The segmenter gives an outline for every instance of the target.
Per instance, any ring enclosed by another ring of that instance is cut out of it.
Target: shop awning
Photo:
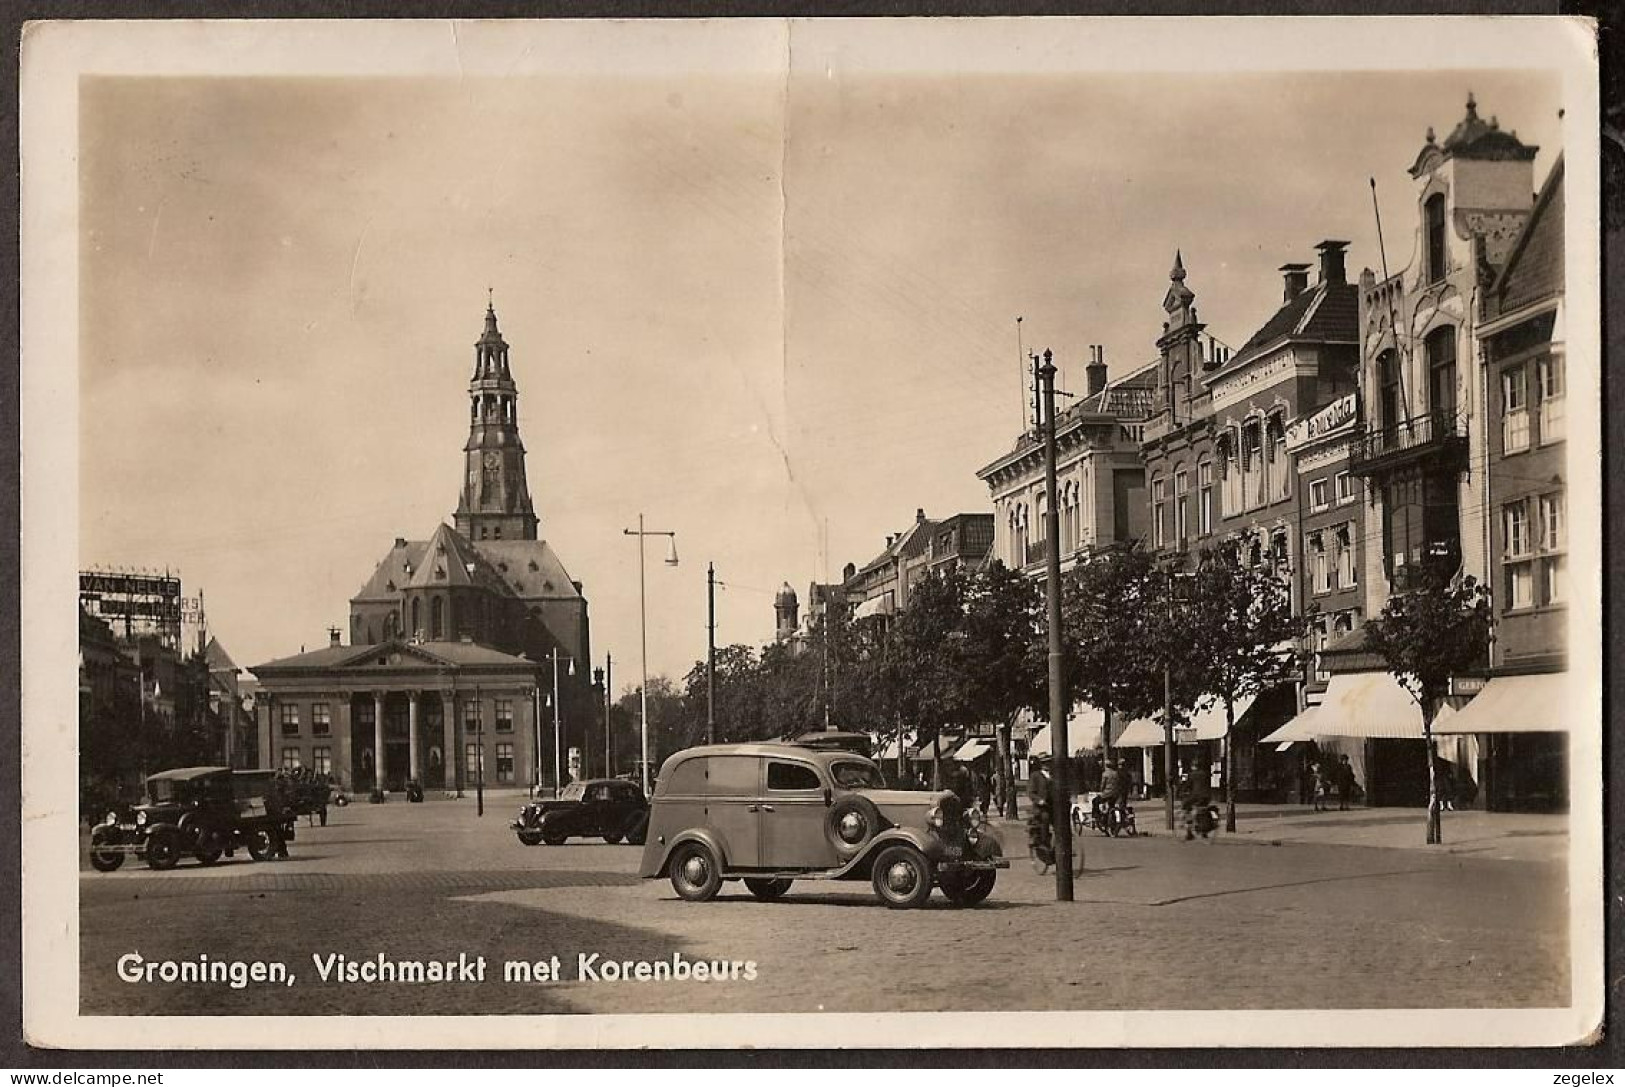
[[[1318,705],[1309,707],[1260,741],[1263,744],[1276,743],[1278,751],[1284,750],[1293,743],[1312,739],[1318,734],[1313,727],[1315,718],[1319,711]]]
[[[863,601],[855,610],[853,616],[856,620],[877,615],[888,615],[892,613],[892,593],[888,591]]]
[[[1227,718],[1226,709],[1222,701],[1194,714],[1188,728],[1175,728],[1176,742],[1191,742],[1222,739],[1227,731]],[[1255,696],[1247,696],[1237,700],[1233,706],[1234,718],[1238,723],[1255,702]]]
[[[943,735],[937,740],[937,750],[941,759],[949,759],[961,741],[960,737]],[[932,741],[928,738],[925,742],[912,749],[907,756],[912,760],[928,760],[932,758],[933,749]]]
[[[978,740],[971,740],[964,744],[953,756],[956,761],[965,762],[971,762],[983,756],[991,750],[990,746],[986,743]]]
[[[1160,747],[1164,741],[1163,728],[1159,721],[1151,719],[1144,719],[1131,721],[1116,741],[1115,747]],[[1190,730],[1175,728],[1175,742],[1181,742],[1180,736]]]
[[[1332,676],[1323,700],[1315,709],[1316,714],[1311,723],[1314,735],[1378,739],[1422,739],[1422,715],[1420,707],[1390,672],[1365,672]],[[1455,712],[1447,706],[1441,709],[1435,723],[1435,729],[1443,729]]]
[[[1566,672],[1537,675],[1496,677],[1490,679],[1479,693],[1462,709],[1445,720],[1435,722],[1435,731],[1442,734],[1462,734],[1528,732],[1569,732],[1568,713],[1569,696]]]

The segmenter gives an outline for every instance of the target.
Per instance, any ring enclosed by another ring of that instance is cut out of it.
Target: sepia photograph
[[[1069,19],[40,23],[22,41],[25,1028],[34,1044],[105,1048],[1380,1045],[1563,1045],[1592,1039],[1603,1013],[1599,234],[1595,27],[1577,19]]]

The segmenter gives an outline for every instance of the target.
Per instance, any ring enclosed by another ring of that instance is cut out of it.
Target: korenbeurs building
[[[581,746],[594,704],[588,689],[589,636],[586,598],[547,542],[541,537],[525,474],[525,452],[517,427],[517,392],[494,308],[488,307],[469,386],[470,421],[461,491],[452,527],[441,523],[424,539],[396,538],[350,603],[349,645],[334,630],[329,647],[268,662],[250,669],[262,685],[257,707],[260,766],[300,766],[332,774],[351,790],[400,790],[411,779],[430,789],[553,782],[555,757],[553,693],[556,667],[563,725],[558,749]]]

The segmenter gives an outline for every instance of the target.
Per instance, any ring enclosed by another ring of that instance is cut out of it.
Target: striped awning
[[[954,760],[961,762],[971,762],[988,753],[991,749],[987,743],[979,740],[969,740],[953,754]]]
[[[1569,732],[1569,699],[1566,673],[1491,678],[1477,695],[1461,710],[1447,720],[1435,722],[1435,731],[1444,734],[1465,734],[1528,732]]]
[[[860,619],[878,615],[889,615],[894,611],[892,601],[893,595],[891,591],[887,591],[864,601],[854,610],[853,619]]]

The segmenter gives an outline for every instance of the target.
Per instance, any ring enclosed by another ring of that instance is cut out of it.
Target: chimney
[[[1107,378],[1107,369],[1104,359],[1104,350],[1103,345],[1090,345],[1091,359],[1086,369],[1086,395],[1092,397],[1102,392],[1105,387]]]
[[[1283,273],[1284,281],[1283,303],[1289,303],[1308,288],[1308,271],[1309,265],[1301,263],[1289,263],[1281,266],[1279,270]]]
[[[395,548],[403,548],[408,544],[404,537],[396,537],[394,545]]]
[[[1349,243],[1345,241],[1335,240],[1324,240],[1316,246],[1320,254],[1320,282],[1324,284],[1339,285],[1346,285],[1345,251]]]
[[[339,628],[335,626],[328,629],[330,640],[330,647],[339,647],[341,644],[341,633]]]
[[[887,534],[885,547],[890,548],[893,544],[895,542],[896,536],[892,534]]]
[[[916,515],[916,524],[924,523],[926,519],[923,508],[917,508]]]
[[[843,579],[848,581],[855,577],[856,571],[855,563],[849,562],[843,568]]]

